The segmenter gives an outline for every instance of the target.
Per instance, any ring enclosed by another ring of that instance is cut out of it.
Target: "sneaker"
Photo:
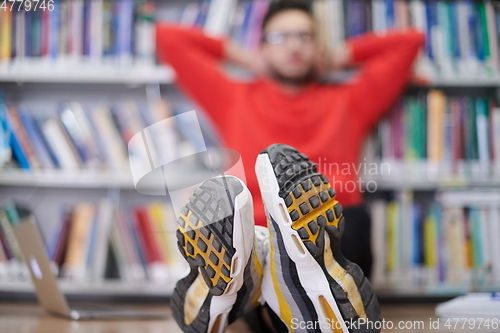
[[[178,219],[177,237],[179,250],[190,266],[189,274],[177,283],[172,298],[171,305],[174,317],[183,332],[223,332],[229,324],[259,303],[261,282],[263,269],[263,256],[258,251],[254,251],[256,238],[254,232],[253,206],[251,195],[244,183],[236,177],[222,176],[205,181],[191,196],[188,203],[184,206]]]
[[[340,243],[346,221],[343,216],[341,206],[335,198],[335,193],[325,176],[317,172],[316,165],[294,148],[283,144],[276,144],[270,146],[258,155],[256,166],[256,171],[267,215],[270,235],[270,247],[267,265],[269,269],[265,271],[262,292],[268,305],[281,319],[290,331],[311,332],[377,332],[380,316],[379,305],[370,285],[359,266],[345,259],[340,250]]]

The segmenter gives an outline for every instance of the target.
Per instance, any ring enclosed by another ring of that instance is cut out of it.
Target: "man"
[[[157,25],[157,47],[159,59],[169,64],[175,69],[179,86],[208,113],[215,123],[226,146],[240,152],[244,163],[247,185],[254,199],[256,225],[266,225],[266,217],[257,179],[253,167],[255,160],[264,147],[280,142],[296,147],[313,161],[328,166],[356,165],[366,136],[403,90],[412,72],[412,64],[425,37],[417,31],[391,32],[382,37],[371,34],[354,38],[327,55],[319,49],[315,36],[314,21],[307,4],[296,0],[282,0],[271,4],[262,26],[262,41],[258,51],[252,52],[242,49],[228,40],[207,37],[197,30],[185,29],[163,24]],[[347,182],[358,184],[355,172],[343,172],[339,166],[321,170],[335,187],[336,197],[344,206],[343,215],[347,221],[342,242],[342,251],[347,259],[359,264],[367,276],[371,267],[370,240],[370,220],[362,204],[362,196],[358,188],[346,187]],[[360,65],[359,73],[349,82],[342,84],[321,84],[318,79],[322,73],[350,65]],[[221,61],[227,61],[253,71],[257,76],[250,82],[238,82],[228,77],[221,68]],[[285,324],[290,328],[290,320]]]

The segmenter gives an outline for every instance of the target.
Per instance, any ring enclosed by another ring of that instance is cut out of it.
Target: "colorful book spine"
[[[12,52],[12,38],[13,16],[13,12],[6,10],[0,10],[0,63],[4,61],[10,60]]]
[[[95,213],[95,208],[92,204],[84,203],[80,203],[75,209],[71,222],[68,239],[68,243],[63,268],[64,275],[70,279],[78,281],[84,281],[87,273],[87,257],[91,231]]]
[[[25,58],[32,59],[49,59],[53,62],[61,63],[63,67],[68,60],[74,64],[89,60],[96,64],[105,61],[104,56],[113,64],[132,65],[135,58],[139,61],[147,56],[147,65],[154,65],[154,31],[153,26],[155,18],[154,11],[155,5],[152,1],[116,0],[76,0],[72,1],[54,1],[51,5],[51,9],[23,10],[16,11],[2,10],[0,14],[0,62],[20,61]],[[227,31],[232,14],[232,10],[227,13],[225,31]],[[134,48],[138,43],[141,48]],[[140,30],[140,34],[135,33]]]
[[[500,145],[498,112],[495,103],[490,97],[448,96],[439,90],[432,90],[427,93],[416,96],[406,96],[397,101],[392,109],[379,124],[373,135],[375,141],[374,146],[378,147],[375,158],[382,162],[392,161],[403,167],[413,167],[414,172],[406,172],[406,176],[417,180],[424,179],[437,181],[444,180],[452,181],[483,180],[498,176],[500,167],[498,155]],[[420,161],[428,164],[425,169]]]
[[[497,222],[500,215],[500,207],[498,203],[498,192],[451,191],[439,191],[433,202],[409,196],[402,191],[396,193],[393,199],[386,201],[380,199],[373,202],[371,211],[374,230],[378,236],[385,234],[384,246],[380,247],[379,242],[375,242],[374,252],[376,260],[374,270],[377,274],[376,285],[383,288],[406,288],[410,285],[416,288],[428,288],[433,290],[437,287],[468,288],[473,285],[477,287],[498,286],[498,271],[500,262],[497,258],[498,240],[500,229]]]

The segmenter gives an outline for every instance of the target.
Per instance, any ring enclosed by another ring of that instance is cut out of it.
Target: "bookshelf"
[[[91,188],[100,189],[117,188],[125,190],[134,190],[135,188],[130,174],[120,174],[109,172],[84,171],[72,172],[43,171],[34,174],[16,170],[11,170],[0,173],[0,186],[38,187],[47,188]],[[365,183],[369,181],[377,182],[377,190],[389,191],[394,190],[407,190],[426,191],[440,189],[486,188],[496,188],[500,187],[500,179],[488,180],[465,180],[467,179],[443,180],[401,179],[394,177],[378,177],[368,176],[363,179]],[[174,183],[176,179],[185,177],[190,173],[184,172],[170,176],[174,188],[179,186]],[[204,173],[209,177],[211,173],[207,171],[199,170],[191,170],[191,172]],[[366,183],[364,188],[366,191]]]
[[[18,84],[29,83],[60,83],[101,84],[117,84],[134,85],[157,84],[171,84],[174,80],[174,73],[172,69],[166,66],[133,66],[121,68],[110,66],[79,65],[70,67],[66,66],[43,66],[28,64],[23,64],[11,68],[7,66],[0,66],[0,82],[13,82]]]
[[[0,82],[14,82],[19,84],[28,83],[52,83],[95,84],[116,84],[135,85],[156,84],[167,85],[174,84],[175,77],[175,73],[169,66],[134,66],[122,68],[116,68],[112,66],[92,66],[87,64],[69,68],[66,66],[44,66],[40,67],[35,65],[19,66],[18,68],[0,67]],[[412,83],[411,86],[423,88],[476,87],[481,88],[490,87],[492,88],[500,86],[500,76],[498,77],[471,77],[449,78],[440,78],[432,79],[424,83]],[[229,69],[234,76],[248,76],[247,72],[235,70]],[[339,73],[332,77],[331,81],[338,81],[338,78],[344,78],[349,75]]]
[[[118,173],[109,171],[101,172],[96,170],[72,171],[68,172],[64,171],[43,170],[38,172],[28,173],[18,170],[10,170],[0,173],[0,186],[38,187],[47,188],[80,188],[103,189],[113,188],[127,190],[135,190],[135,188],[132,177],[130,173]],[[172,188],[180,188],[182,180],[194,173],[199,175],[203,178],[208,178],[212,176],[212,172],[199,168],[187,168],[189,169],[166,175],[165,180]]]
[[[418,68],[430,78],[428,84],[413,84],[408,92],[409,96],[424,94],[433,89],[445,90],[449,96],[486,96],[497,101],[500,94],[500,72],[495,54],[498,44],[492,36],[500,34],[489,26],[480,24],[485,16],[491,22],[491,13],[498,20],[499,10],[491,1],[475,1],[472,7],[464,6],[465,1],[452,1],[440,2],[430,9],[436,14],[437,21],[429,23],[422,11],[423,1],[375,0],[315,0],[315,11],[321,13],[320,24],[331,32],[324,35],[324,43],[330,47],[347,37],[372,30],[382,33],[385,28],[407,28],[410,24],[422,28],[432,42],[427,44]],[[53,109],[59,101],[66,100],[93,105],[94,100],[104,100],[110,105],[116,101],[128,98],[139,103],[148,103],[151,97],[151,90],[160,91],[186,111],[193,109],[172,86],[176,75],[170,67],[157,65],[152,58],[139,61],[135,58],[137,52],[151,56],[151,49],[124,48],[121,44],[121,50],[109,58],[103,57],[96,62],[71,57],[79,50],[64,49],[62,59],[48,59],[43,56],[28,56],[7,62],[0,60],[0,89],[5,90],[9,103],[31,107],[39,103],[45,108]],[[52,202],[70,197],[72,202],[88,201],[90,197],[104,198],[117,193],[126,198],[125,204],[145,204],[161,198],[142,196],[136,192],[130,174],[111,170],[93,171],[84,168],[70,171],[54,170],[36,170],[29,172],[13,169],[0,171],[0,199],[29,197],[35,191],[51,197],[50,214],[41,217],[41,223],[52,224],[58,218],[58,207]],[[229,36],[247,47],[256,47],[257,35],[254,31],[266,1],[194,1],[187,5],[179,0],[159,1],[148,2],[156,6],[155,15],[158,20],[179,21],[186,25],[202,25],[207,32]],[[452,177],[428,176],[426,163],[409,163],[404,160],[392,161],[395,173],[386,177],[366,176],[364,180],[377,182],[377,192],[366,194],[367,202],[372,203],[382,197],[385,203],[408,195],[426,209],[439,200],[442,192],[475,191],[487,193],[500,187],[500,178],[497,174],[481,177],[456,176]],[[95,283],[80,283],[61,280],[62,290],[71,295],[126,295],[134,297],[168,297],[171,293],[176,276],[171,276],[162,283],[153,282],[133,283],[112,280]],[[471,290],[498,291],[499,283],[465,283],[453,285],[434,281],[427,283],[414,283],[410,280],[396,280],[388,284],[376,282],[377,292],[384,297],[451,297]],[[449,9],[457,9],[460,15],[471,15],[477,19],[477,29],[487,33],[489,43],[468,44],[453,37],[466,33],[458,20],[445,28],[439,16]],[[25,281],[0,280],[0,292],[31,292],[32,286]],[[229,24],[230,11],[218,12],[214,9],[221,3],[232,4],[234,22]],[[181,174],[172,176],[173,181],[192,172],[204,172],[200,168],[187,170]],[[467,58],[461,51],[471,48],[472,59]],[[332,79],[344,78],[350,74],[337,73]],[[441,32],[437,34],[430,33],[429,26]],[[254,26],[247,24],[253,14]],[[76,6],[85,5],[85,1],[76,1]],[[439,43],[448,47],[436,48]],[[481,3],[485,4],[483,15]],[[40,211],[39,202],[36,211]]]
[[[80,284],[72,282],[60,282],[60,287],[63,293],[70,295],[82,295],[97,296],[101,295],[116,296],[153,296],[165,298],[170,296],[174,288],[174,280],[168,283],[162,284],[130,284],[119,282],[111,281],[100,284]],[[21,293],[29,293],[34,292],[34,288],[32,284],[27,282],[3,282],[0,287],[0,293],[5,292],[11,292],[14,290]]]

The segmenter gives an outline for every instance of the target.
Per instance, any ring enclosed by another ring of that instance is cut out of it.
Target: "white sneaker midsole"
[[[326,312],[320,300],[322,296],[326,300],[339,322],[343,333],[349,332],[338,307],[330,288],[330,284],[322,268],[305,247],[298,233],[291,227],[292,223],[287,208],[283,199],[278,196],[279,188],[268,154],[261,154],[257,157],[256,168],[257,177],[261,185],[261,193],[268,214],[272,216],[277,225],[282,236],[286,251],[288,255],[295,264],[300,282],[314,306],[317,313],[319,322],[327,322],[332,319]],[[269,298],[268,304],[275,312],[279,314],[279,307],[276,297],[263,296]],[[322,327],[322,332],[332,332],[332,328]],[[267,285],[273,281],[265,281]]]

